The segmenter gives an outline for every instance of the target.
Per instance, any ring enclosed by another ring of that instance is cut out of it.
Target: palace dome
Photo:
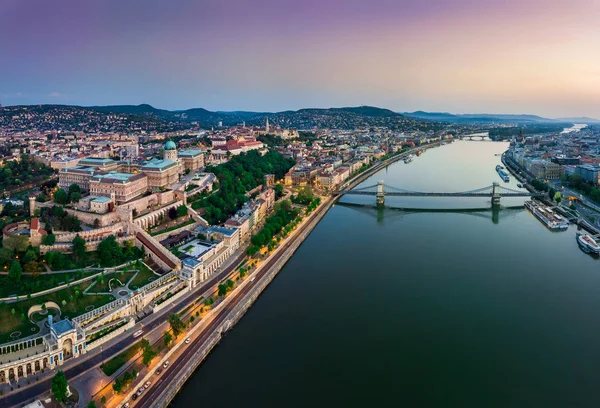
[[[165,145],[164,149],[167,150],[176,150],[176,146],[174,142],[172,141],[168,141]]]

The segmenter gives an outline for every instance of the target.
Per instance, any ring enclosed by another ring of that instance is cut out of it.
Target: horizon
[[[212,111],[276,112],[309,108],[376,106],[400,113],[419,111],[464,114],[532,114],[547,118],[600,117],[600,57],[590,52],[600,41],[600,34],[595,26],[600,4],[590,0],[575,0],[566,8],[560,2],[520,1],[429,0],[424,2],[376,0],[367,5],[357,0],[308,1],[304,2],[261,0],[255,2],[206,0],[199,2],[180,0],[168,4],[155,0],[145,1],[143,10],[134,4],[109,0],[101,4],[64,0],[60,7],[42,0],[7,0],[0,4],[0,47],[6,62],[0,67],[0,98],[3,106],[53,104],[91,106],[152,104],[171,111],[200,107]]]
[[[562,119],[587,119],[600,120],[599,118],[581,115],[577,116],[561,117],[548,117],[534,113],[526,112],[519,113],[511,112],[506,113],[496,112],[460,112],[427,111],[419,109],[408,111],[397,111],[383,106],[365,105],[357,105],[353,106],[347,105],[341,106],[317,107],[313,106],[296,109],[285,109],[274,111],[258,111],[242,109],[220,110],[213,110],[200,106],[170,109],[160,107],[147,103],[123,104],[99,105],[81,105],[54,103],[37,103],[35,104],[26,104],[16,105],[2,104],[2,107],[15,107],[22,106],[26,107],[33,106],[66,106],[84,108],[90,108],[101,107],[105,108],[113,106],[137,106],[148,105],[154,109],[175,112],[181,112],[193,109],[204,109],[210,112],[217,113],[228,113],[243,112],[261,114],[275,114],[283,112],[296,111],[308,109],[320,109],[324,110],[331,109],[338,109],[362,107],[370,107],[380,109],[386,109],[401,115],[412,114],[419,112],[430,114],[446,114],[459,116],[464,115],[480,116],[489,115],[497,115],[502,116],[506,115],[523,116],[536,116],[545,119],[559,120]]]

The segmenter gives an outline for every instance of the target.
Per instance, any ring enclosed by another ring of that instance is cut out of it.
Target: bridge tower
[[[385,202],[384,182],[385,181],[381,180],[377,182],[377,187],[376,200],[377,206],[383,206]]]
[[[499,188],[500,186],[498,182],[493,182],[492,189],[492,208],[501,206],[500,205],[500,195]]]

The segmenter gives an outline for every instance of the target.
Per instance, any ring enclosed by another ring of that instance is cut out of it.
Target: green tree
[[[19,262],[15,260],[11,265],[9,272],[9,277],[12,281],[16,283],[20,283],[21,279],[22,272],[22,268]]]
[[[82,198],[82,194],[78,192],[75,192],[70,195],[70,200],[72,203],[76,203]]]
[[[170,347],[173,341],[173,337],[170,332],[165,332],[164,335],[164,343],[166,347]]]
[[[227,294],[228,288],[226,284],[219,284],[218,287],[218,296],[224,296]]]
[[[186,216],[188,213],[188,209],[186,205],[182,205],[178,207],[177,208],[177,215],[180,217]]]
[[[61,402],[65,402],[67,397],[67,387],[68,385],[66,376],[62,370],[58,370],[52,380],[51,386],[51,390],[53,395],[57,401]]]
[[[3,246],[8,249],[13,251],[13,253],[20,253],[25,251],[29,245],[27,236],[21,235],[13,235],[8,237],[3,240]]]
[[[47,234],[42,237],[42,244],[45,245],[54,245],[56,241],[56,236],[53,234]]]
[[[168,320],[169,323],[174,335],[177,336],[183,332],[186,326],[186,324],[181,320],[179,315],[175,313],[169,315]]]
[[[58,189],[54,194],[54,201],[59,204],[66,204],[68,201],[68,197],[67,192],[63,189]]]
[[[87,405],[87,408],[96,408],[96,403],[92,400],[90,400]]]
[[[79,185],[75,184],[71,184],[68,189],[68,193],[70,197],[73,193],[81,193],[81,189],[80,189]]]
[[[153,360],[155,356],[156,358],[157,352],[149,345],[143,349],[142,357],[143,363],[147,366],[149,366],[152,360]]]
[[[74,238],[72,242],[72,246],[73,254],[75,259],[78,260],[82,259],[85,254],[86,250],[86,241],[77,234],[75,238]]]
[[[121,262],[123,255],[123,251],[121,247],[116,240],[115,236],[110,236],[105,239],[98,245],[97,252],[99,256],[102,266],[112,266],[117,264]]]

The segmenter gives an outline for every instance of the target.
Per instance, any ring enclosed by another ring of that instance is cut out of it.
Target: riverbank
[[[167,406],[219,342],[225,333],[234,326],[254,303],[326,214],[340,196],[334,195],[326,201],[315,211],[308,218],[303,225],[290,236],[283,245],[276,249],[266,262],[258,267],[256,271],[243,282],[232,295],[228,297],[218,306],[217,315],[213,317],[209,324],[204,327],[199,326],[195,328],[202,332],[199,339],[194,341],[187,347],[186,352],[175,361],[161,380],[161,390],[153,389],[153,394],[145,394],[136,406],[149,407],[162,407]],[[437,142],[429,145],[409,150],[391,157],[359,174],[345,184],[345,188],[352,188],[386,167],[398,161],[419,150],[424,150],[434,147],[440,146],[443,142]],[[140,382],[142,383],[151,378],[151,373]]]

